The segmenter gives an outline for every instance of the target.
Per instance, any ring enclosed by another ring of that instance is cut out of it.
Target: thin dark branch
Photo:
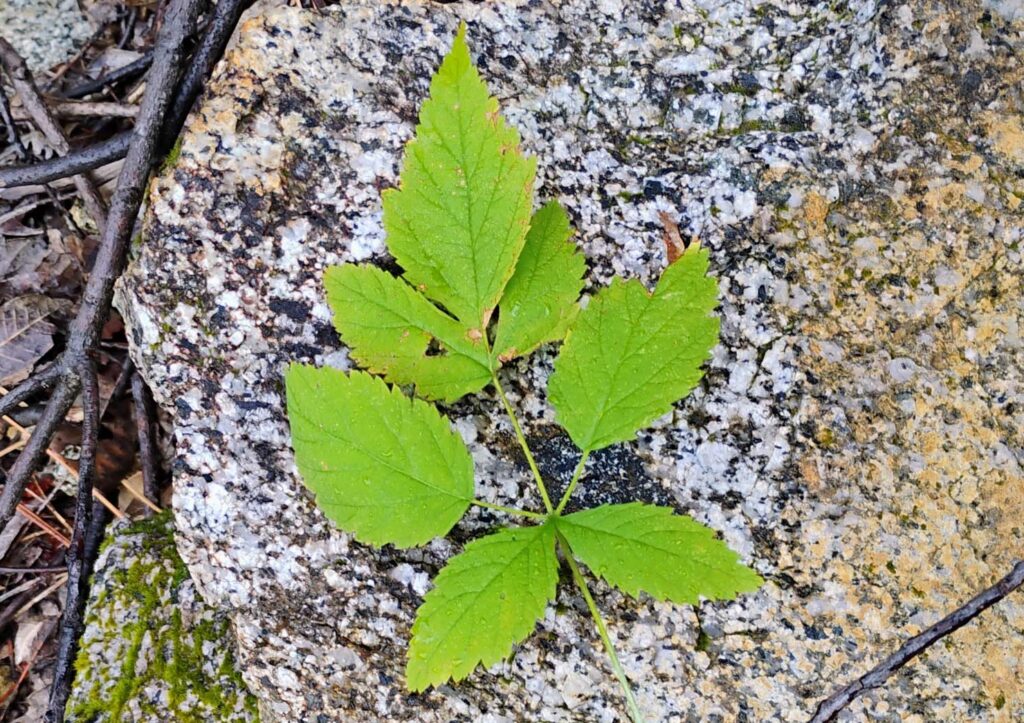
[[[85,289],[79,312],[71,325],[67,353],[81,357],[95,345],[110,308],[114,283],[124,264],[127,247],[156,154],[158,142],[186,54],[186,39],[193,30],[202,2],[198,0],[173,0],[167,11],[154,53],[154,72],[149,79],[128,151],[112,200],[109,218],[100,242],[92,271]]]
[[[220,57],[241,14],[253,0],[222,0],[216,6],[212,18],[176,95],[165,128],[161,134],[160,150],[164,151],[172,145],[205,80]],[[131,132],[123,132],[107,140],[50,160],[29,165],[0,169],[0,188],[40,184],[86,172],[124,157],[131,141]],[[65,97],[77,97],[86,93],[76,94],[72,90]],[[145,60],[147,65],[152,61],[151,56],[145,56]]]
[[[154,51],[154,69],[149,78],[132,138],[112,201],[107,223],[103,229],[92,270],[85,288],[79,310],[70,327],[65,350],[55,364],[62,375],[38,425],[14,465],[0,500],[0,530],[9,521],[15,510],[29,476],[39,462],[59,422],[73,401],[78,385],[77,374],[96,346],[104,323],[109,315],[115,280],[124,266],[129,239],[133,230],[150,172],[158,156],[158,144],[187,52],[186,41],[194,29],[203,0],[171,0]]]
[[[20,404],[44,389],[53,385],[62,374],[62,368],[60,364],[52,364],[39,370],[10,390],[0,399],[0,416],[12,415]]]
[[[19,135],[12,115],[8,99],[2,83],[0,83],[0,113],[6,126],[8,135],[8,142],[15,150],[20,160],[27,161],[31,155]],[[57,209],[61,209],[60,200],[52,187],[45,185],[44,189],[51,202]],[[71,226],[77,229],[77,225],[69,214],[65,214],[71,221]]]
[[[62,94],[62,98],[71,99],[80,98],[97,92],[112,84],[125,79],[135,77],[142,74],[152,63],[153,57],[151,50],[136,60],[91,81],[86,82],[72,88]]]
[[[836,716],[858,696],[866,691],[883,685],[889,677],[936,642],[968,623],[985,610],[1001,600],[1024,584],[1024,560],[1018,562],[1008,575],[940,621],[907,641],[902,647],[863,676],[836,691],[821,703],[810,723],[827,723],[834,720]]]
[[[0,499],[0,529],[4,529],[17,508],[29,479],[45,455],[50,441],[77,396],[79,382],[77,377],[63,377],[57,386],[32,434],[8,473]]]
[[[203,85],[222,55],[244,9],[250,5],[253,0],[220,0],[216,5],[206,30],[182,81],[181,86],[170,110],[169,121],[163,132],[161,141],[165,149],[169,149],[177,136]]]
[[[46,106],[31,74],[25,62],[13,47],[0,36],[0,59],[14,88],[20,97],[23,106],[36,125],[59,155],[66,155],[70,149],[66,136]],[[79,174],[74,177],[75,185],[96,225],[102,230],[106,224],[106,206],[95,185],[86,175]]]
[[[0,188],[39,184],[86,172],[124,157],[131,140],[131,131],[126,131],[118,134],[103,142],[91,145],[58,157],[30,165],[10,167],[0,169]]]
[[[130,9],[126,19],[124,29],[117,46],[120,49],[124,49],[133,36],[138,15],[138,8],[133,6]]]
[[[120,399],[128,389],[133,377],[135,373],[135,368],[134,364],[129,356],[125,355],[121,365],[121,369],[119,373],[109,397],[110,401]],[[110,402],[108,400],[108,407]]]
[[[50,691],[49,708],[45,719],[50,723],[61,723],[64,718],[64,711],[70,692],[73,675],[73,664],[82,627],[90,577],[98,549],[98,544],[90,544],[94,510],[92,495],[96,474],[96,453],[98,445],[99,419],[99,395],[95,367],[90,359],[83,364],[81,375],[83,416],[81,453],[78,472],[79,477],[73,533],[67,556],[68,577],[66,599],[60,626],[53,684]],[[103,536],[101,528],[97,536]]]
[[[0,566],[0,574],[9,574],[13,575],[17,574],[50,573],[56,573],[66,571],[66,566],[56,565],[56,566],[22,567]]]
[[[151,502],[159,506],[160,487],[159,482],[159,467],[157,463],[157,449],[155,441],[155,413],[152,397],[140,374],[135,371],[131,381],[139,448],[140,463],[143,479],[143,494]],[[153,511],[147,508],[146,515],[151,516]]]

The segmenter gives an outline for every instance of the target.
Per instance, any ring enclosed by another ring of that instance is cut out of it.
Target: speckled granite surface
[[[41,72],[69,59],[94,31],[75,0],[3,0],[0,4],[0,32],[16,49],[33,71]]]
[[[76,673],[65,719],[73,723],[162,723],[169,720],[178,723],[250,723],[258,720],[256,701],[247,691],[234,664],[234,646],[227,613],[204,604],[175,548],[173,522],[166,512],[158,517],[131,524],[120,524],[110,533],[98,562],[86,613],[86,628],[75,663]]]
[[[770,581],[761,592],[736,602],[691,608],[629,601],[603,587],[598,596],[651,721],[804,721],[822,696],[1005,572],[1024,546],[1021,229],[1024,190],[1024,27],[1010,3],[962,1],[794,3],[722,1],[395,5],[364,0],[316,14],[279,8],[249,21],[188,128],[177,165],[154,184],[144,244],[120,288],[138,359],[158,398],[177,417],[176,507],[181,551],[204,596],[234,617],[244,670],[266,716],[289,720],[621,720],[620,696],[578,599],[568,589],[513,658],[454,687],[418,696],[403,693],[400,670],[412,616],[432,572],[469,537],[497,520],[474,511],[449,540],[407,553],[369,551],[336,532],[316,511],[295,475],[283,410],[281,371],[290,359],[344,364],[319,281],[326,265],[385,257],[378,193],[395,182],[399,153],[434,68],[462,17],[484,75],[539,162],[540,197],[558,197],[572,214],[595,288],[617,273],[653,281],[664,264],[658,213],[665,210],[710,248],[721,287],[723,334],[704,384],[676,412],[604,464],[622,483],[597,485],[591,501],[617,495],[670,500],[712,526]],[[853,705],[845,721],[1010,721],[1024,718],[1024,600],[1018,595],[933,650],[887,686]],[[475,456],[483,496],[510,504],[532,492],[494,399],[484,394],[450,409]],[[541,390],[552,362],[550,350],[525,361],[509,379],[556,476],[566,464]]]

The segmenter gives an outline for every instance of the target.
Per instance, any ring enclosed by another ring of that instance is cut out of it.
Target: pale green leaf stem
[[[584,451],[574,471],[569,484],[563,494],[554,512],[555,515],[561,515],[577,485],[581,479],[587,461],[588,461],[591,451]]]
[[[547,519],[544,514],[529,511],[495,504],[478,499],[474,499],[471,503],[475,506],[515,516],[527,517],[532,519],[543,520]]]
[[[590,592],[586,580],[573,557],[571,549],[560,533],[558,539],[559,547],[571,571],[575,584],[580,591],[591,615],[610,661],[613,672],[623,691],[626,701],[628,710],[633,723],[644,723],[644,717],[635,698],[631,685],[622,666],[599,609]]]

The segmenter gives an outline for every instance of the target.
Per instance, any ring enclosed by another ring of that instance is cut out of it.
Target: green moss
[[[756,119],[749,119],[741,122],[734,132],[735,135],[741,135],[749,133],[764,131],[771,131],[775,129],[768,123],[762,120]]]
[[[652,145],[656,143],[655,139],[651,138],[647,138],[635,135],[631,135],[626,139],[629,143],[643,146],[647,146]]]
[[[702,652],[705,652],[709,650],[711,642],[710,638],[702,627],[699,631],[695,646],[695,650]]]
[[[752,97],[756,95],[758,89],[745,86],[738,83],[725,84],[721,89],[723,93],[732,94],[738,94],[747,97]]]
[[[163,175],[175,167],[180,157],[181,152],[182,136],[179,136],[165,158],[160,169],[160,174]]]
[[[144,243],[144,233],[141,231],[132,238],[130,246],[130,254],[132,258],[136,258]]]
[[[995,699],[994,705],[997,710],[1001,710],[1006,704],[1006,699],[1004,693],[1000,692]]]
[[[132,565],[109,571],[95,599],[90,603],[86,626],[112,638],[109,646],[118,651],[121,662],[114,671],[90,667],[89,646],[82,648],[76,660],[76,689],[67,712],[69,721],[101,721],[115,723],[137,719],[140,710],[146,720],[193,722],[259,720],[255,699],[246,691],[230,650],[230,629],[226,619],[204,614],[190,628],[184,624],[180,608],[173,606],[169,621],[162,610],[177,598],[189,572],[175,549],[173,523],[168,512],[130,526],[105,543],[105,548],[126,540]],[[116,626],[109,623],[110,616],[104,612],[113,606],[133,611],[126,623]],[[212,642],[214,649],[224,650],[219,661],[213,661],[213,672],[203,646]],[[165,691],[158,710],[152,701],[154,689]]]

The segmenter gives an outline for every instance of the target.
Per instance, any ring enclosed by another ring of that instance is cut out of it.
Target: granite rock
[[[86,612],[86,627],[75,664],[76,672],[66,720],[96,723],[187,721],[191,722],[244,723],[258,720],[256,701],[247,691],[234,664],[234,643],[227,614],[202,602],[175,547],[173,522],[166,513],[152,519],[131,524],[120,524],[110,533],[98,561]]]
[[[0,26],[3,30],[3,35],[25,59],[29,67],[34,71],[40,72],[68,60],[92,33],[91,25],[74,0],[4,0],[0,5]]]
[[[445,539],[414,551],[369,550],[340,533],[317,511],[295,472],[283,407],[282,371],[290,360],[346,367],[320,282],[327,265],[357,261],[386,262],[379,193],[396,182],[399,158],[434,69],[463,17],[480,70],[539,162],[539,199],[558,198],[568,208],[589,266],[588,293],[618,274],[653,282],[664,265],[661,211],[709,248],[721,288],[722,338],[699,390],[603,465],[619,482],[584,481],[585,505],[623,497],[669,501],[713,528],[769,581],[761,591],[733,602],[690,607],[631,601],[601,585],[596,591],[642,706],[652,721],[805,721],[819,699],[1005,572],[1024,543],[1021,238],[1024,165],[1023,24],[1009,3],[974,0],[845,1],[826,4],[715,0],[447,4],[361,0],[316,13],[273,7],[248,20],[187,127],[178,161],[153,184],[143,243],[118,289],[137,360],[159,400],[176,418],[175,508],[181,553],[204,597],[233,619],[244,673],[266,717],[284,720],[622,720],[621,698],[579,598],[568,587],[515,656],[458,684],[417,696],[404,692],[401,672],[412,617],[433,573],[468,539],[501,520],[476,509]],[[1009,721],[1024,718],[1024,601],[1017,595],[954,636],[842,715],[849,721]],[[475,455],[481,496],[502,504],[537,503],[494,396],[484,392],[447,409]],[[573,462],[542,394],[554,352],[545,348],[504,375],[554,477]]]

